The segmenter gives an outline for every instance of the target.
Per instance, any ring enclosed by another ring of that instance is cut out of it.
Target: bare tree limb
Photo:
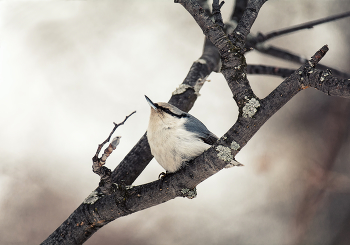
[[[309,29],[316,25],[318,25],[350,16],[350,12],[345,12],[345,13],[324,18],[317,20],[304,23],[296,26],[290,27],[284,29],[271,32],[266,34],[258,33],[257,35],[253,35],[249,36],[246,45],[246,50],[253,48],[262,53],[293,62],[299,64],[303,64],[308,60],[304,58],[289,51],[269,45],[265,44],[266,41],[273,38],[300,30],[305,29]],[[318,64],[318,68],[322,70],[330,70],[334,75],[342,78],[346,78],[350,76],[349,74],[345,73],[333,68],[320,64]]]
[[[308,60],[298,55],[294,54],[289,51],[276,47],[269,45],[259,44],[253,47],[255,49],[260,52],[268,55],[286,60],[299,64],[304,64]],[[350,77],[350,75],[346,73],[340,71],[334,68],[329,67],[318,63],[317,67],[322,70],[330,70],[332,73],[334,75],[341,78],[346,78]]]
[[[212,3],[213,9],[212,11],[215,23],[219,25],[223,30],[224,26],[224,25],[220,9],[221,9],[221,8],[225,2],[223,0],[219,5],[219,0],[213,0],[213,5]]]
[[[133,112],[127,116],[126,117],[121,123],[117,124],[114,121],[114,127],[109,135],[105,141],[98,145],[98,148],[93,158],[93,161],[98,161],[98,156],[103,146],[110,141],[111,137],[115,131],[119,126],[123,125],[128,118],[135,113],[137,112],[135,111]]]
[[[349,11],[341,14],[335,15],[329,17],[323,18],[313,21],[308,22],[294,26],[271,32],[266,34],[258,33],[257,40],[257,41],[261,43],[276,37],[298,31],[304,29],[310,29],[317,25],[329,22],[350,16],[350,12]]]
[[[116,148],[116,147],[119,143],[121,137],[119,136],[115,137],[106,149],[105,149],[103,154],[101,158],[98,157],[101,150],[104,145],[108,142],[109,142],[112,135],[118,127],[124,124],[129,117],[135,113],[137,112],[135,111],[134,111],[125,118],[122,122],[118,124],[114,123],[114,127],[113,129],[106,140],[102,143],[98,145],[98,148],[93,158],[92,157],[93,164],[92,166],[93,172],[99,175],[101,179],[99,184],[99,188],[103,195],[104,194],[109,194],[113,192],[112,185],[113,184],[111,176],[111,170],[108,168],[104,166],[106,161],[109,156]]]
[[[238,23],[238,22],[241,18],[247,6],[247,0],[236,0],[235,2],[235,6],[234,11],[233,11],[231,16],[230,19]]]
[[[285,78],[291,75],[295,70],[286,68],[277,67],[262,65],[247,65],[247,74],[254,75],[270,75],[279,76],[283,78]]]

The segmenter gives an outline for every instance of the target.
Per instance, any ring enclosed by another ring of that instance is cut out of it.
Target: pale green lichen
[[[183,195],[183,197],[188,197],[186,198],[192,199],[196,197],[197,195],[196,188],[191,189],[185,188],[181,190],[181,192]]]
[[[200,78],[196,81],[196,82],[194,86],[192,86],[185,84],[180,84],[178,88],[173,92],[172,91],[172,95],[180,94],[184,93],[187,89],[192,88],[197,96],[200,96],[199,92],[201,88],[205,82],[206,81],[206,77],[202,78],[204,79]],[[198,60],[199,63],[203,63],[200,60],[202,59]],[[205,61],[204,59],[203,61]]]
[[[216,149],[218,152],[217,157],[218,155],[218,158],[226,162],[230,162],[224,167],[226,168],[230,168],[236,166],[242,166],[244,165],[240,163],[235,160],[231,152],[231,150],[229,147],[225,147],[225,146],[220,145],[216,147]],[[238,146],[240,145],[235,142],[237,144],[233,144],[235,148],[238,144]],[[232,146],[231,147],[232,149]]]
[[[232,141],[231,145],[231,149],[236,150],[240,149],[240,146],[237,142],[233,141]]]
[[[185,84],[180,84],[178,88],[176,88],[176,89],[173,93],[172,91],[172,95],[181,94],[185,92],[188,88],[192,88],[192,86]]]
[[[83,203],[86,204],[91,204],[89,205],[93,204],[103,196],[105,195],[101,194],[99,194],[96,190],[94,191],[85,199]]]
[[[246,117],[251,117],[257,112],[257,108],[260,107],[260,104],[258,100],[254,98],[251,98],[245,105],[242,110],[243,110],[243,117],[248,118]],[[247,97],[246,98],[247,100]]]
[[[226,147],[222,145],[218,145],[216,148],[216,151],[218,151],[218,155],[217,153],[218,158],[222,160],[228,162],[232,162],[230,161],[234,160],[233,156],[231,152],[231,149],[228,147]]]

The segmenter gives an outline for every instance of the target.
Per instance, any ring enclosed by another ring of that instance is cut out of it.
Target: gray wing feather
[[[194,133],[198,135],[198,139],[199,138],[205,142],[206,144],[213,145],[218,139],[218,137],[207,129],[206,127],[201,121],[194,117],[188,114],[187,120],[186,121],[184,125],[185,129]]]

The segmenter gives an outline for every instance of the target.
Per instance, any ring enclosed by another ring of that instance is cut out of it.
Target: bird
[[[207,129],[207,127],[199,120],[193,116],[168,103],[162,102],[154,103],[145,95],[147,101],[151,107],[151,111],[147,133],[147,137],[152,154],[160,165],[165,169],[167,173],[172,173],[177,171],[187,163],[201,154],[217,141],[218,137]]]

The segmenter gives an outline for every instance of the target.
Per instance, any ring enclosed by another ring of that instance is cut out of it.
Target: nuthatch
[[[145,97],[151,107],[151,112],[147,134],[148,141],[151,149],[152,154],[160,165],[168,172],[174,172],[178,170],[187,162],[198,156],[206,150],[217,141],[218,137],[209,131],[203,123],[193,116],[185,112],[170,104],[162,102],[154,103],[146,96]]]

